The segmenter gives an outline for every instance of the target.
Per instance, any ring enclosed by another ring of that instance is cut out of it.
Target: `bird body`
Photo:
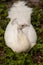
[[[13,4],[8,13],[8,16],[11,20],[7,26],[5,31],[4,38],[7,46],[13,50],[13,51],[18,53],[23,52],[29,50],[36,44],[37,36],[35,31],[31,23],[31,18],[32,8],[29,7],[25,5],[27,3],[23,1],[18,1],[18,2]],[[23,26],[24,26],[24,27],[23,28]]]
[[[5,36],[4,34],[5,38],[5,41],[7,46],[11,48],[14,52],[18,52],[18,53],[22,52],[26,50],[28,50],[30,42],[29,41],[27,37],[22,31],[18,29],[18,24],[17,23],[13,23],[12,25],[12,21],[11,23],[9,23],[6,29]],[[16,22],[15,20],[14,22]]]

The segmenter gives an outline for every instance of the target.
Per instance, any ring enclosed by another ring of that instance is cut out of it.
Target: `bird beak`
[[[19,25],[19,29],[21,30],[26,27],[30,25],[25,24],[23,25]]]

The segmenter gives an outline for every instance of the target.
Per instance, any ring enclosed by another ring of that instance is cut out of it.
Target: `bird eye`
[[[24,25],[21,26],[24,27]]]

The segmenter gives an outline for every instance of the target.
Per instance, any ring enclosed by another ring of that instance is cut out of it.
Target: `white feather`
[[[28,50],[30,42],[29,41],[26,35],[20,30],[18,30],[18,25],[16,23],[12,24],[12,23],[13,22],[9,23],[6,29],[4,37],[5,39],[6,45],[11,48],[14,52],[18,52],[18,53]],[[16,22],[16,21],[15,20],[15,22]]]
[[[31,24],[29,24],[31,25],[24,28],[23,27],[23,31],[27,36],[30,42],[31,48],[36,44],[37,39],[37,35],[35,30]]]
[[[31,24],[31,18],[32,8],[29,7],[24,4],[27,4],[23,1],[18,1],[18,2],[13,4],[8,13],[8,16],[11,20],[7,26],[6,29],[4,36],[5,41],[7,46],[11,48],[14,52],[18,52],[19,53],[24,51],[29,50],[36,44],[37,36],[35,31],[32,25]],[[22,26],[23,25],[27,25],[27,27],[26,27],[21,30],[19,30]]]
[[[10,9],[8,13],[9,13],[9,16],[8,16],[11,20],[12,22],[13,19],[17,19],[18,24],[22,25],[23,24],[27,24],[28,26],[31,22],[31,18],[32,8],[31,8],[27,6],[26,6],[24,1],[22,2],[21,0],[20,2],[14,3]]]

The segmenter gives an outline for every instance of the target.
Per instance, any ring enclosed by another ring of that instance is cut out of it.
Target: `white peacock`
[[[5,40],[7,46],[11,48],[13,51],[18,53],[28,51],[35,45],[37,40],[37,36],[36,32],[31,23],[31,18],[32,8],[29,7],[24,4],[27,4],[23,1],[19,1],[15,3],[14,3],[12,7],[10,9],[8,13],[9,15],[8,16],[11,20],[7,26],[5,32],[4,36]]]

